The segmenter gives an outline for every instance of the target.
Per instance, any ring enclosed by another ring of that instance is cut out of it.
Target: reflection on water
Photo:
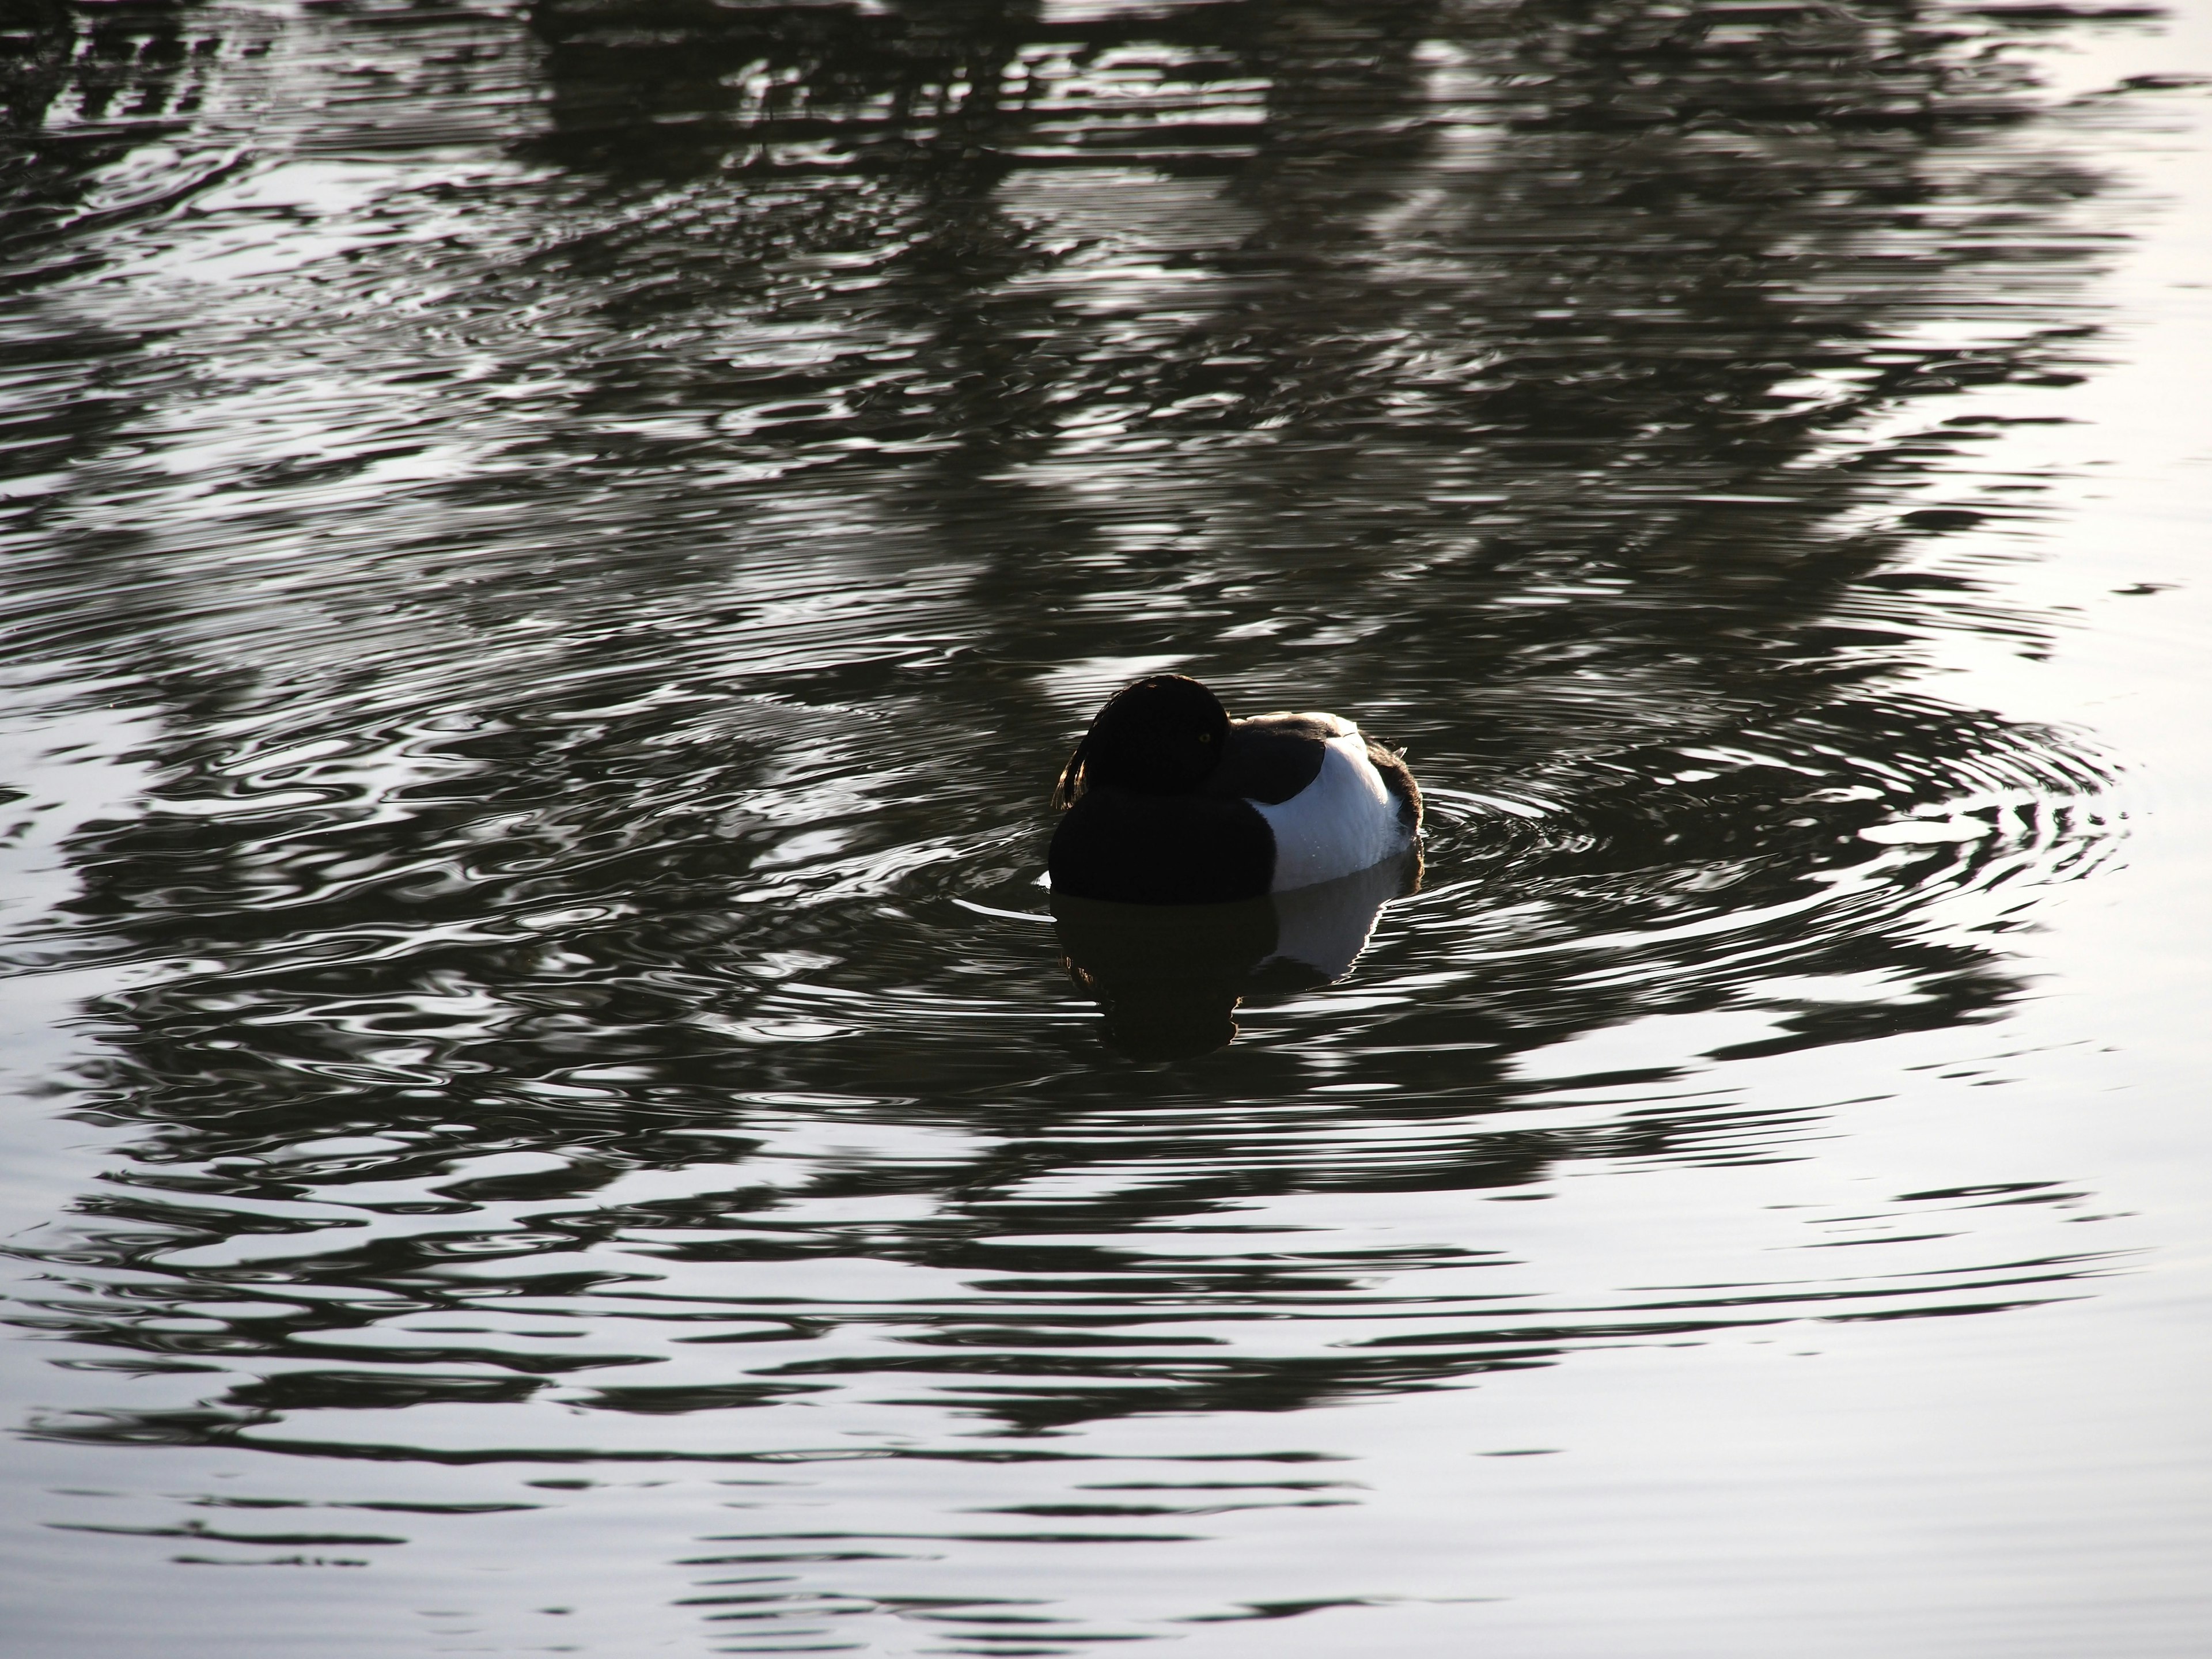
[[[733,1651],[1076,1652],[1091,1641],[1474,1593],[1456,1581],[1303,1602],[1226,1544],[1206,1571],[1157,1566],[1175,1540],[1247,1540],[1300,1574],[1343,1554],[1397,1582],[1346,1516],[1381,1500],[1302,1438],[1300,1410],[1370,1410],[1588,1353],[1783,1325],[1991,1313],[2084,1293],[2112,1254],[2050,1224],[2081,1191],[1983,1176],[1784,1213],[1759,1171],[1817,1156],[1838,1110],[1899,1087],[1879,1044],[2001,1020],[2026,988],[2011,951],[2045,892],[2109,856],[2111,769],[2089,739],[1945,701],[1913,672],[1939,636],[2036,655],[2054,624],[1996,596],[2002,565],[2035,552],[2042,478],[1976,460],[2095,366],[2099,270],[2117,244],[2090,137],[2035,81],[2033,47],[2090,27],[2064,8],[1254,3],[772,5],[550,0],[527,9],[54,3],[7,36],[9,469],[0,604],[22,786],[8,959],[90,985],[75,1060],[40,1105],[112,1135],[112,1158],[13,1247],[33,1269],[15,1322],[51,1344],[26,1432],[41,1445],[187,1453],[142,1481],[114,1458],[39,1500],[52,1583],[131,1570],[152,1598],[205,1594],[161,1563],[550,1559],[591,1616]],[[1105,689],[1172,665],[1248,705],[1333,708],[1407,745],[1429,796],[1428,866],[1224,914],[1130,919],[1040,893],[1050,773]],[[1621,1170],[1740,1172],[1726,1247],[1629,1213],[1566,1250],[1480,1203]],[[638,1468],[712,1471],[706,1509],[592,1503]],[[1147,1590],[1093,1559],[1101,1542],[1146,1552]],[[1881,1244],[1807,1260],[1808,1226]]]
[[[1237,1033],[1233,1012],[1243,996],[1262,988],[1285,990],[1329,983],[1345,976],[1368,942],[1383,906],[1419,879],[1419,849],[1349,876],[1251,902],[1218,905],[1146,907],[1054,895],[1053,918],[1073,980],[1102,1005],[1111,1041],[1135,1059],[1187,1059],[1224,1046]]]

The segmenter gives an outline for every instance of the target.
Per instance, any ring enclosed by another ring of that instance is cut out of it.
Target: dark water
[[[10,981],[11,1620],[26,1653],[1072,1653],[1157,1638],[1187,1653],[2178,1655],[2204,1651],[2206,1243],[2200,963],[2172,939],[2207,914],[2190,772],[2203,623],[2172,593],[2208,455],[2195,372],[2156,331],[2203,238],[2176,193],[2203,168],[2197,21],[2142,8],[1588,4],[752,5],[568,0],[534,6],[26,4],[5,35],[4,950]],[[1107,690],[1163,665],[1204,675],[1233,708],[1331,708],[1407,750],[1431,804],[1423,872],[1225,919],[1054,920],[1040,879],[1052,775]]]

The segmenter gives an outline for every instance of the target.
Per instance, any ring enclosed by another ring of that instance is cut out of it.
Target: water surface
[[[9,1077],[11,1620],[27,1655],[489,1651],[1066,1654],[1158,1639],[1189,1653],[2185,1655],[2204,1628],[2206,1206],[2197,718],[2207,617],[2185,586],[2204,465],[2203,19],[2138,8],[1358,4],[712,6],[558,0],[537,6],[57,4],[7,36],[6,477],[0,532]],[[1408,751],[1431,804],[1423,870],[1302,911],[1085,933],[1040,884],[1051,777],[1107,691],[1164,667],[1203,675],[1236,710],[1328,708]]]

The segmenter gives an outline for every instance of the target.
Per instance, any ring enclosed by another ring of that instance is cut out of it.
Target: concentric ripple
[[[2005,459],[2012,423],[2057,422],[2093,358],[2112,215],[2030,48],[2075,25],[2056,8],[1649,9],[539,5],[468,12],[364,5],[51,7],[11,41],[12,312],[0,325],[11,471],[1,511],[6,963],[59,1010],[31,1082],[95,1152],[10,1246],[27,1271],[10,1316],[53,1363],[18,1425],[49,1469],[28,1557],[38,1580],[153,1609],[207,1564],[362,1568],[361,1607],[465,1624],[455,1574],[516,1567],[500,1642],[769,1651],[1070,1653],[1138,1637],[1235,1645],[1246,1621],[1457,1618],[1495,1588],[1414,1565],[1334,1434],[1361,1414],[1665,1346],[1798,1341],[2083,1297],[2126,1264],[2087,1186],[1989,1174],[1969,1144],[1935,1177],[1841,1175],[1822,1151],[1917,1086],[2007,1063],[1992,1028],[2030,991],[2018,937],[2119,844],[2123,797],[2095,738],[1945,700],[1944,650],[2042,653],[2063,623],[2015,597],[2050,480]],[[1214,936],[1115,934],[1104,968],[1040,883],[1051,776],[1106,690],[1166,666],[1205,675],[1237,712],[1327,706],[1407,750],[1429,802],[1422,870],[1327,917],[1261,904]]]

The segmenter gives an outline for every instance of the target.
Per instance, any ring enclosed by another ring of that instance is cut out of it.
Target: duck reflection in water
[[[1421,796],[1401,756],[1367,739],[1352,722],[1322,714],[1272,714],[1232,720],[1208,688],[1180,674],[1140,678],[1109,699],[1061,771],[1053,803],[1065,810],[1048,854],[1055,919],[1071,974],[1103,1004],[1116,1045],[1143,1058],[1170,1058],[1211,1051],[1235,1037],[1233,1010],[1249,991],[1330,982],[1349,971],[1383,905],[1418,877]]]
[[[1150,1061],[1188,1058],[1223,1048],[1238,1035],[1235,1012],[1246,997],[1288,993],[1343,979],[1364,950],[1384,905],[1418,886],[1422,861],[1417,848],[1334,880],[1237,902],[1214,904],[1147,905],[1094,900],[1055,891],[1051,906],[1066,967],[1075,984],[1100,1004],[1109,1042],[1133,1058]]]

